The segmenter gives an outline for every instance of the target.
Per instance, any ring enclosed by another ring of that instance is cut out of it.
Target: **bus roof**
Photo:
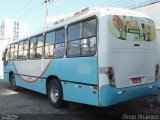
[[[92,8],[88,7],[86,8],[85,8],[79,11],[73,13],[58,20],[54,22],[53,27],[48,28],[47,30],[32,34],[19,40],[14,41],[10,43],[10,44],[18,42],[22,40],[27,39],[33,36],[40,34],[42,34],[53,29],[55,29],[66,25],[80,20],[93,15],[97,15],[99,14],[100,16],[109,15],[123,15],[127,16],[144,17],[150,19],[151,19],[151,18],[143,14],[132,10],[121,8],[108,7],[100,8]]]

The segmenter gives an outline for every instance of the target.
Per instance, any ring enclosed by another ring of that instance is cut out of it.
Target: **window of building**
[[[97,31],[97,19],[93,18],[89,18],[87,19],[86,19],[72,25],[69,25],[69,26],[67,30],[68,35],[67,44],[67,56],[69,57],[86,56],[92,56],[96,54],[96,47]]]

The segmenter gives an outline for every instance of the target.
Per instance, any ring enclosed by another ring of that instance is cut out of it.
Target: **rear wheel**
[[[59,81],[54,79],[55,80],[50,81],[48,85],[48,97],[49,101],[51,104],[53,106],[57,108],[59,108],[63,106],[64,104],[63,98],[63,94],[61,85]]]
[[[9,78],[10,78],[10,83],[12,91],[13,90],[18,90],[18,88],[16,84],[16,80],[14,74],[11,74]]]

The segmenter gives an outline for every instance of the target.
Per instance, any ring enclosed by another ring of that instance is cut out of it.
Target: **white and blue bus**
[[[15,41],[8,45],[4,53],[4,80],[9,83],[14,90],[18,86],[48,95],[50,103],[55,107],[61,107],[65,101],[69,101],[102,107],[113,105],[122,102],[146,96],[158,94],[158,76],[159,68],[157,56],[157,44],[155,26],[153,20],[144,15],[134,11],[117,8],[112,8],[90,9],[87,8],[77,12],[72,16],[56,21],[53,28],[45,31],[17,41]]]

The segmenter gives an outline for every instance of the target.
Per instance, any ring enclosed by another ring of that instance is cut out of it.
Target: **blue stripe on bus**
[[[61,80],[66,80],[84,84],[88,84],[97,85],[98,82],[97,77],[97,57],[95,56],[91,57],[85,57],[69,58],[53,59],[48,68],[44,74],[41,79],[33,83],[28,83],[22,80],[21,79],[16,71],[15,67],[14,69],[13,61],[10,61],[6,67],[5,69],[5,73],[10,73],[8,72],[13,71],[15,75],[17,84],[19,86],[29,89],[45,94],[46,94],[46,80],[42,78],[48,78],[47,77],[50,75],[55,75]],[[9,82],[9,74],[5,74],[5,81],[8,82]]]
[[[100,97],[101,101],[100,102],[101,106],[108,106],[116,104],[122,102],[129,100],[135,99],[137,98],[146,96],[151,95],[158,95],[158,79],[156,82],[148,84],[133,87],[123,88],[117,89],[119,88],[114,88],[109,85],[102,86],[100,90]],[[124,90],[127,92],[123,94],[117,94],[119,90],[120,91],[121,91]],[[149,88],[149,86],[156,86],[153,88]]]
[[[83,57],[71,58],[57,59],[53,59],[53,60],[48,68],[48,69],[43,76],[44,77],[48,77],[50,75],[55,75],[61,80],[66,80],[78,82],[82,83],[91,84],[96,84],[98,83],[97,76],[97,57],[95,56],[93,57]]]

